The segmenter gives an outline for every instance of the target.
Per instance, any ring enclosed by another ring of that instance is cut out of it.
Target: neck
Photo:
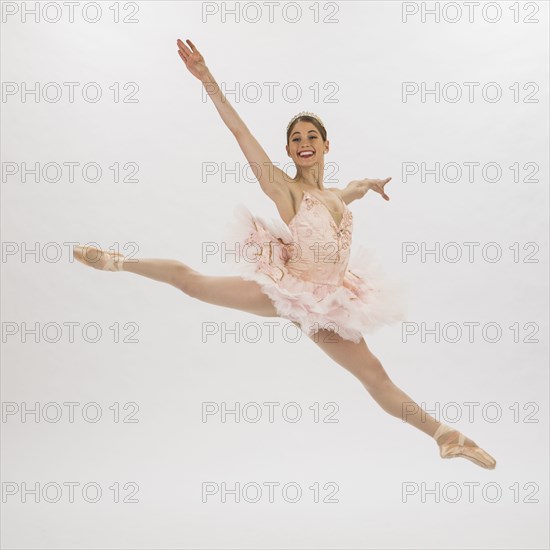
[[[297,167],[297,173],[294,179],[295,182],[301,185],[308,187],[313,187],[321,190],[325,189],[323,184],[324,176],[324,165],[320,164],[315,164],[308,168],[304,169],[300,167]]]

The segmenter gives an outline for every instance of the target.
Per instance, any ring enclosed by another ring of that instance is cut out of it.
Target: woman
[[[356,376],[381,407],[388,413],[405,421],[435,439],[442,458],[463,457],[484,468],[493,469],[497,462],[472,440],[428,414],[392,382],[379,360],[370,351],[361,334],[402,319],[402,302],[398,287],[387,280],[366,253],[349,263],[353,216],[347,205],[372,190],[389,200],[384,188],[391,178],[353,181],[344,189],[327,189],[323,187],[324,155],[330,150],[326,130],[321,120],[312,113],[298,113],[287,126],[287,153],[295,163],[297,172],[293,180],[272,164],[268,156],[222,93],[206,65],[203,57],[190,40],[185,44],[178,39],[178,53],[188,70],[202,82],[225,124],[233,134],[255,173],[262,190],[275,204],[285,225],[269,224],[251,215],[245,207],[238,212],[233,235],[240,245],[241,275],[226,277],[205,275],[176,260],[162,259],[125,260],[123,255],[89,247],[74,247],[74,257],[85,264],[101,270],[130,272],[173,285],[188,295],[202,301],[263,316],[280,316],[293,322],[335,361]]]

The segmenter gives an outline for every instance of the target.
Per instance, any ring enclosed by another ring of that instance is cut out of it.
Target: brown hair
[[[327,132],[325,128],[315,118],[310,116],[305,115],[296,119],[288,129],[287,132],[287,144],[288,146],[290,136],[295,125],[300,121],[311,122],[317,129],[320,133],[324,142],[327,138]]]

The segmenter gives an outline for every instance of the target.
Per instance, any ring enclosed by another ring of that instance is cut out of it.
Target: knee
[[[174,278],[175,280],[173,284],[180,290],[191,297],[198,297],[200,293],[201,282],[200,280],[202,276],[197,272],[182,264],[176,267]]]
[[[366,389],[371,393],[377,391],[379,391],[392,383],[387,373],[378,359],[373,354],[367,361],[364,367],[361,380]]]

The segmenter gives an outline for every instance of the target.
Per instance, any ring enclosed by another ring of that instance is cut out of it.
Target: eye
[[[294,137],[292,141],[298,141],[299,139],[297,136],[295,139]]]

